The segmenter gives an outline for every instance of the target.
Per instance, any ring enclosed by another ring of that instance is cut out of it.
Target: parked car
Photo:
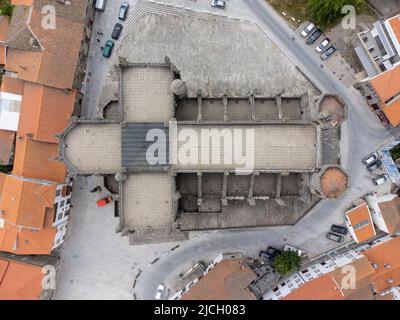
[[[95,7],[95,9],[101,12],[103,12],[105,10],[106,4],[106,0],[96,0]]]
[[[336,225],[332,225],[331,227],[331,231],[339,234],[346,235],[348,231],[346,227]]]
[[[110,203],[114,200],[112,196],[110,196],[112,195],[108,196],[97,201],[97,206],[100,207],[106,206],[106,205]]]
[[[119,38],[122,31],[123,26],[121,25],[123,24],[117,23],[116,23],[114,27],[112,32],[111,37],[116,40]]]
[[[285,245],[283,250],[286,251],[291,251],[297,253],[298,256],[301,256],[302,255],[302,251],[299,249],[290,245],[287,244]]]
[[[274,258],[279,255],[282,251],[278,249],[274,248],[270,246],[266,249],[268,250],[261,250],[259,253],[259,257],[263,258],[268,261],[273,262]]]
[[[387,180],[387,175],[383,174],[384,175],[381,175],[373,179],[373,184],[377,186],[384,184]]]
[[[225,9],[226,4],[225,1],[221,0],[212,0],[211,2],[211,6],[216,8]]]
[[[315,27],[314,23],[311,23],[305,27],[301,33],[301,34],[303,37],[307,37],[315,28]]]
[[[331,232],[328,232],[327,234],[327,238],[330,240],[340,243],[342,243],[344,241],[344,237]]]
[[[364,165],[368,165],[373,162],[377,160],[379,157],[378,153],[377,152],[373,152],[375,153],[370,154],[363,158],[362,162]]]
[[[381,160],[377,159],[379,160],[376,160],[368,165],[367,166],[368,171],[370,171],[371,172],[376,170],[380,168],[382,164]]]
[[[114,45],[114,42],[112,40],[108,40],[105,45],[103,49],[103,55],[104,57],[109,58],[111,56]]]
[[[127,20],[126,19],[129,8],[129,4],[125,2],[123,3],[122,3],[120,7],[119,16],[118,18],[123,21]]]
[[[330,43],[330,39],[328,38],[324,38],[326,39],[323,39],[319,45],[315,48],[317,52],[322,53],[327,48]]]
[[[329,47],[326,51],[321,54],[321,59],[323,60],[327,60],[336,50],[336,46],[334,45],[333,45]]]
[[[314,44],[317,39],[322,35],[322,31],[320,29],[316,29],[307,40],[306,43],[307,45],[311,45]]]
[[[165,286],[161,284],[159,284],[157,288],[155,298],[156,300],[160,300],[165,289]]]

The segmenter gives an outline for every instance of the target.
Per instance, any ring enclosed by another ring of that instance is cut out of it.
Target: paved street
[[[332,223],[343,224],[343,209],[351,200],[373,189],[372,178],[361,164],[361,159],[380,145],[390,141],[399,136],[399,129],[388,131],[379,123],[378,118],[368,111],[365,102],[356,90],[346,88],[327,68],[323,67],[320,59],[309,50],[300,36],[294,33],[278,15],[261,0],[228,0],[226,14],[230,16],[254,20],[321,90],[339,94],[348,105],[349,111],[349,118],[342,128],[342,165],[351,177],[351,189],[342,199],[334,201],[321,201],[310,213],[294,226],[211,232],[202,236],[201,232],[193,235],[193,239],[183,243],[173,252],[168,251],[177,244],[165,244],[129,247],[127,239],[114,232],[117,221],[109,216],[111,211],[104,211],[104,219],[97,217],[103,214],[87,201],[94,201],[95,197],[88,192],[94,181],[80,177],[78,185],[80,189],[75,188],[74,201],[78,204],[72,212],[67,239],[63,249],[63,261],[57,298],[104,298],[131,298],[134,291],[138,299],[153,299],[157,285],[171,275],[178,273],[195,263],[200,259],[207,260],[222,252],[242,251],[248,254],[256,254],[258,250],[269,245],[278,246],[288,243],[299,247],[304,250],[312,257],[335,247],[335,243],[324,238]],[[87,117],[95,117],[96,105],[107,69],[107,64],[101,56],[100,48],[96,40],[96,33],[99,28],[110,31],[115,21],[120,1],[109,1],[107,11],[96,18],[88,71],[87,94],[84,101],[84,111]],[[170,0],[165,2],[192,7],[196,9],[210,10],[209,0],[187,1]],[[143,270],[136,284],[135,290],[131,290],[136,268]],[[148,267],[146,265],[159,256],[160,260]]]

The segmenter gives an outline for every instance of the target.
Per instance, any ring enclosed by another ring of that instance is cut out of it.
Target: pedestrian
[[[100,42],[100,40],[98,38],[96,39],[99,44]]]
[[[101,46],[101,50],[105,49],[103,48],[105,47]]]
[[[103,32],[101,32],[99,33],[103,36],[104,35]]]

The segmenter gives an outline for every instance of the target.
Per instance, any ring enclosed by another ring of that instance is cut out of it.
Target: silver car
[[[156,300],[160,300],[164,292],[165,288],[166,287],[162,284],[159,284],[157,288],[155,298]]]
[[[387,179],[387,177],[384,173],[384,175],[381,175],[373,179],[373,184],[377,186],[379,186],[385,183],[386,183]]]

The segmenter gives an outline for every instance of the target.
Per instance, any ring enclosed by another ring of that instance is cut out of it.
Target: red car
[[[113,197],[111,195],[109,196],[108,196],[104,198],[97,201],[97,206],[101,207],[105,206],[113,201]]]

